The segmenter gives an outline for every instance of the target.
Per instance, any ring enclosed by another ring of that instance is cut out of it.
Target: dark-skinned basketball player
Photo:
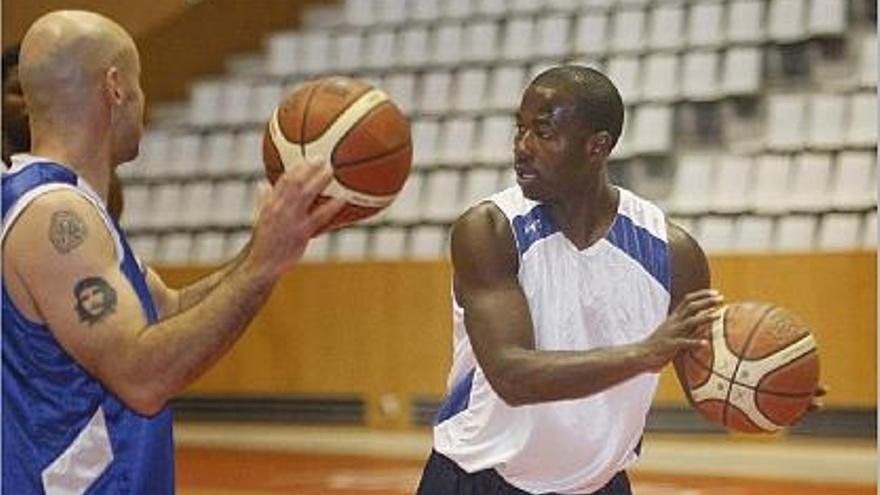
[[[434,446],[419,487],[419,495],[562,493],[624,495],[632,493],[626,472],[639,455],[645,421],[661,369],[682,351],[707,345],[706,327],[715,319],[724,298],[710,287],[710,273],[705,255],[695,241],[651,203],[608,181],[607,160],[620,136],[624,117],[623,101],[613,83],[596,70],[579,66],[560,66],[541,73],[527,87],[517,113],[514,152],[517,186],[496,194],[465,212],[454,224],[451,235],[454,297],[454,350],[447,397],[435,420]]]
[[[300,258],[311,236],[341,209],[344,203],[332,200],[308,212],[316,196],[329,183],[332,172],[326,163],[293,168],[281,176],[267,196],[256,220],[250,244],[232,264],[179,291],[167,288],[152,270],[143,270],[105,207],[113,168],[136,158],[143,129],[144,96],[140,84],[140,59],[133,39],[121,26],[103,16],[83,11],[56,11],[37,19],[22,40],[19,75],[27,105],[31,135],[30,154],[13,155],[11,169],[2,176],[3,201],[2,482],[4,493],[174,494],[174,465],[171,412],[166,402],[205,372],[236,342],[282,275]]]

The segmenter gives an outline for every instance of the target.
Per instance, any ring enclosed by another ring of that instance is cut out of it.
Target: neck
[[[31,154],[50,159],[74,171],[88,183],[106,204],[108,198],[110,177],[112,165],[108,140],[96,135],[88,129],[70,124],[62,126],[32,126],[32,139]]]
[[[565,236],[581,249],[585,248],[606,235],[614,220],[619,202],[619,190],[608,181],[607,176],[603,169],[602,173],[594,175],[593,180],[579,188],[578,192],[551,205],[551,209],[554,219]]]

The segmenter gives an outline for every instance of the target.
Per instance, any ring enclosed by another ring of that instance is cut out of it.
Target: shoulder
[[[508,218],[494,202],[485,201],[470,208],[455,221],[452,227],[450,244],[453,264],[457,275],[487,275],[494,272],[515,273],[518,265],[518,256],[513,235]]]
[[[710,287],[711,281],[710,272],[707,257],[698,243],[686,230],[667,219],[667,240],[671,264],[672,286],[672,308],[676,305],[681,298],[688,293]]]

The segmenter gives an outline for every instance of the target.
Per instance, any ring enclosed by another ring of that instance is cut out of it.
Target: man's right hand
[[[293,265],[303,254],[308,242],[317,231],[334,217],[345,205],[344,200],[332,199],[309,211],[316,198],[330,182],[333,176],[332,166],[323,159],[314,159],[302,166],[292,168],[280,176],[269,193],[258,214],[249,255],[250,261],[259,268],[268,270],[271,276],[278,277]]]
[[[719,309],[723,304],[724,300],[720,293],[712,289],[704,289],[688,293],[662,324],[642,344],[647,350],[648,366],[650,370],[657,372],[677,355],[680,351],[699,348],[708,344],[707,326],[720,317]]]

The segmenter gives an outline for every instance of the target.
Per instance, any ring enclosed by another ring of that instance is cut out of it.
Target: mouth
[[[535,179],[539,176],[538,175],[535,170],[530,167],[529,166],[519,162],[514,165],[516,176],[518,180],[527,181]]]

